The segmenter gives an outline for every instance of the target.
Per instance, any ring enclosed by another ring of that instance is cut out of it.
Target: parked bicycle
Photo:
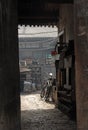
[[[41,99],[42,97],[45,101],[49,101],[50,97],[52,101],[52,90],[53,84],[52,86],[53,81],[52,74],[49,76],[51,76],[44,85],[44,86],[41,91],[41,95],[40,93]]]

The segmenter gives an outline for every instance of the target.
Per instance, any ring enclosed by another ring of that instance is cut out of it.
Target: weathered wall
[[[19,95],[20,97],[19,90],[19,76],[18,51],[17,31],[17,8],[16,10],[17,5],[16,0],[0,0],[0,130],[20,130],[20,100]]]
[[[73,40],[74,38],[74,16],[73,18],[74,14],[74,8],[73,4],[61,4],[59,10],[59,19],[60,17],[59,22],[58,28],[59,26],[59,32],[64,31],[64,42],[67,42],[67,44],[69,40]]]
[[[75,9],[75,15],[74,19],[75,23],[75,55],[76,71],[76,94],[77,110],[77,125],[78,129],[76,130],[88,130],[88,0],[75,0],[75,5],[74,3]]]

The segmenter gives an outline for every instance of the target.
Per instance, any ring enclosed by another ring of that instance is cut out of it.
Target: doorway
[[[44,97],[41,97],[41,92],[44,86],[44,85],[50,77],[49,78],[50,75],[48,74],[52,74],[53,79],[56,79],[56,69],[55,67],[56,55],[52,55],[52,52],[55,51],[55,47],[57,43],[58,39],[58,31],[57,27],[39,27],[35,26],[37,27],[31,26],[33,27],[27,26],[19,26],[19,55],[20,75],[20,85],[21,109],[21,124],[22,130],[27,130],[31,129],[35,130],[40,129],[38,130],[54,129],[59,130],[67,128],[73,130],[77,129],[76,128],[75,122],[70,120],[68,116],[63,113],[57,108],[56,107],[56,102],[58,102],[57,95],[57,89],[56,82],[53,86],[52,93],[53,98],[51,98],[47,102]],[[67,122],[68,119],[68,123],[65,125],[64,126],[59,124],[59,122],[63,122],[61,123],[64,124]],[[57,81],[55,80],[54,80],[55,82]],[[53,125],[52,123],[53,121]]]

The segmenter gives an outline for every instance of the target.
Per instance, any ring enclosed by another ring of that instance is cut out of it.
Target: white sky
[[[20,26],[19,24],[18,29],[18,36],[21,37],[57,37],[58,36],[58,32],[57,34],[58,30],[56,26],[52,27],[51,25],[50,27],[46,26],[47,27],[43,26],[42,27],[38,26],[40,27],[36,26],[35,27],[33,26],[29,27],[31,26],[25,26],[27,27],[24,26]]]

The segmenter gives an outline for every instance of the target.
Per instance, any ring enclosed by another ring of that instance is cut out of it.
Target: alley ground
[[[37,93],[27,94],[21,94],[21,124],[22,130],[76,130],[76,126],[74,121],[72,121],[65,115],[59,110],[55,108],[54,104],[50,103],[46,103],[45,101],[41,100],[39,92],[35,92]]]

